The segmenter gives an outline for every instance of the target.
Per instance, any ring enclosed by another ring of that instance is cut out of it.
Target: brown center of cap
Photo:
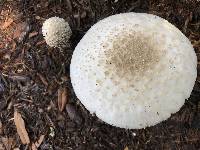
[[[140,76],[140,77],[144,75],[146,71],[151,69],[159,62],[160,58],[160,52],[161,52],[158,48],[159,46],[153,37],[154,36],[145,36],[141,33],[135,33],[134,31],[130,32],[124,32],[114,36],[114,39],[107,41],[112,41],[112,45],[110,49],[106,50],[105,53],[107,59],[105,68],[107,69],[106,73],[112,77],[113,75],[117,76],[121,78],[126,78],[129,80],[134,79],[132,78],[136,76]]]

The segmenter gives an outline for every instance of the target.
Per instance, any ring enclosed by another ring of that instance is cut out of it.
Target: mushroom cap
[[[71,80],[75,93],[84,106],[92,113],[108,124],[122,128],[137,129],[143,128],[154,125],[170,117],[174,113],[178,111],[189,97],[192,91],[197,75],[197,58],[193,48],[189,40],[174,26],[164,19],[154,15],[142,13],[126,13],[111,16],[100,21],[93,26],[88,31],[78,44],[73,54],[71,62],[70,71]]]
[[[69,40],[72,33],[71,29],[68,23],[62,18],[56,17],[52,17],[48,19],[43,23],[42,30],[43,35],[46,42],[50,47],[55,47],[62,48],[66,46]]]

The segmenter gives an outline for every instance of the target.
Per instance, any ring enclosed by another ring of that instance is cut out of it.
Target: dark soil
[[[113,14],[124,12],[142,12],[151,13],[163,17],[176,26],[190,39],[200,61],[200,4],[199,0],[122,0],[115,1],[109,0],[6,0],[0,0],[0,25],[10,18],[14,20],[8,27],[0,30],[0,116],[0,124],[2,123],[2,127],[0,126],[0,138],[14,138],[11,148],[30,149],[28,145],[22,145],[13,120],[14,114],[16,110],[22,115],[31,142],[35,142],[43,134],[45,137],[39,149],[44,150],[107,150],[159,149],[174,149],[193,150],[200,149],[200,67],[198,62],[198,77],[193,91],[189,99],[178,113],[174,114],[167,120],[155,126],[140,130],[127,130],[113,127],[102,122],[96,117],[89,114],[76,97],[71,86],[69,75],[69,66],[72,53],[76,45],[89,28],[99,20]],[[71,46],[61,52],[55,48],[49,48],[45,43],[42,37],[41,30],[41,26],[45,19],[52,16],[57,16],[62,17],[68,21],[73,31],[73,35],[71,39]],[[57,90],[62,87],[67,87],[68,101],[66,108],[63,112],[59,111],[57,103]]]

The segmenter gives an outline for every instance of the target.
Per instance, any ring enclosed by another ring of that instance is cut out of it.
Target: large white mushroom
[[[62,48],[67,46],[69,40],[72,33],[71,29],[68,23],[62,18],[56,17],[52,17],[48,19],[43,23],[42,30],[43,35],[46,42],[50,47],[55,47]]]
[[[84,36],[75,49],[71,62],[70,71],[71,81],[75,92],[77,96],[84,105],[91,113],[95,113],[98,117],[107,123],[118,127],[136,129],[152,126],[170,117],[173,113],[177,112],[189,97],[193,88],[197,74],[197,59],[193,48],[189,40],[174,26],[164,19],[154,15],[142,13],[125,13],[108,17],[95,24]]]

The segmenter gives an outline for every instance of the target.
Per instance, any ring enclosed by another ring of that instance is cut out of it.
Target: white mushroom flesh
[[[67,46],[68,44],[68,42],[72,33],[71,29],[68,23],[62,18],[56,17],[52,17],[48,19],[43,23],[42,30],[43,35],[46,42],[50,47],[54,47],[63,48]]]
[[[75,92],[77,96],[83,104],[91,113],[95,113],[98,117],[107,123],[119,127],[124,128],[137,129],[152,126],[170,117],[174,113],[178,111],[189,97],[192,91],[197,75],[197,59],[193,48],[189,40],[174,26],[167,21],[157,16],[143,13],[125,13],[111,16],[96,23],[84,36],[75,49],[71,62],[70,71],[71,81]]]

